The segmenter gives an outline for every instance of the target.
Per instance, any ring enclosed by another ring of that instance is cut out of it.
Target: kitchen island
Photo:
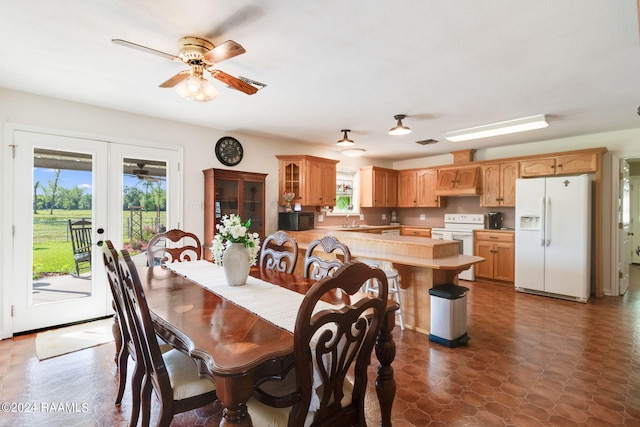
[[[352,257],[389,261],[401,276],[400,284],[401,306],[405,327],[427,334],[430,330],[430,300],[429,289],[439,284],[458,284],[458,273],[469,268],[476,263],[484,261],[483,257],[461,255],[459,242],[418,237],[377,234],[317,228],[316,229],[289,233],[298,241],[299,255],[295,273],[302,275],[306,248],[311,241],[330,234],[349,247]]]

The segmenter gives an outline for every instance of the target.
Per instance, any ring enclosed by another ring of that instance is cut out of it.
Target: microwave
[[[293,231],[298,231],[309,230],[314,228],[314,216],[315,216],[313,212],[280,212],[278,220],[278,229],[282,230]]]

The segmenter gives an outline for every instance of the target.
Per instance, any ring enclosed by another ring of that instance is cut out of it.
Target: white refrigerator
[[[519,291],[534,293],[586,302],[591,294],[591,181],[588,175],[521,179],[516,180],[516,202],[515,217],[516,221],[515,250],[515,288]]]

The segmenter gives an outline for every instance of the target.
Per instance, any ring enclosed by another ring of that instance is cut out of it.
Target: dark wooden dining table
[[[253,394],[254,387],[260,380],[273,375],[283,375],[286,369],[293,364],[293,334],[267,321],[255,314],[218,295],[193,281],[163,267],[141,267],[138,271],[150,310],[158,332],[162,337],[194,358],[202,375],[210,378],[215,382],[218,397],[224,409],[220,426],[253,426],[245,404]],[[375,351],[379,364],[377,370],[376,391],[381,411],[381,426],[391,426],[391,410],[396,389],[392,365],[395,354],[395,344],[391,333],[395,325],[395,311],[399,306],[390,300],[386,317],[376,343]],[[315,282],[296,275],[252,267],[250,276],[304,294]]]

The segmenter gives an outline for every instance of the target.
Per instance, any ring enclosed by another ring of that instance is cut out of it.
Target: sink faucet
[[[348,223],[349,215],[346,215],[345,218],[344,222],[343,227],[346,228],[349,226]]]

